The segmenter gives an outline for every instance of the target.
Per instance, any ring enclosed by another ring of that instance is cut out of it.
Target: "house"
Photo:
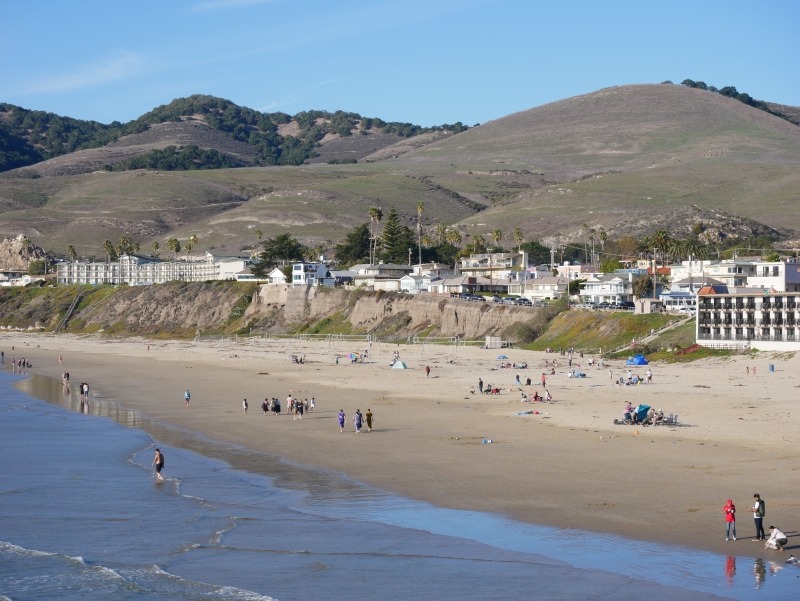
[[[332,284],[334,286],[339,286],[351,284],[353,282],[353,278],[358,274],[354,271],[348,270],[329,270],[329,274],[333,281]]]
[[[401,291],[408,292],[412,294],[417,294],[421,292],[428,292],[430,288],[432,279],[443,280],[435,275],[433,279],[430,275],[414,275],[408,274],[399,279],[399,288]]]
[[[574,265],[566,262],[562,265],[557,266],[557,272],[558,276],[566,278],[570,280],[584,279],[588,279],[595,275],[599,274],[594,265],[584,264],[578,264]]]
[[[569,281],[567,278],[558,276],[545,276],[543,277],[538,277],[526,283],[526,285],[522,295],[533,301],[539,300],[541,301],[561,298],[568,291]]]
[[[483,253],[475,254],[459,259],[458,270],[461,274],[473,277],[483,277],[493,280],[509,280],[516,277],[514,272],[525,272],[528,267],[528,255],[526,251],[518,252],[496,253]]]
[[[414,275],[424,275],[446,277],[456,275],[456,270],[452,267],[448,265],[434,262],[429,263],[425,263],[414,265],[411,273]]]
[[[696,340],[699,345],[717,348],[751,348],[770,351],[800,351],[800,292],[766,292],[762,289],[740,289],[732,292],[722,286],[708,286],[698,291],[698,308],[696,320]]]
[[[792,261],[761,262],[761,261],[755,262],[755,273],[747,277],[747,287],[752,288],[760,288],[764,290],[773,290],[779,292],[796,292],[800,291],[800,262]]]
[[[268,274],[268,282],[271,284],[287,284],[287,278],[283,271],[276,267]]]
[[[581,285],[581,289],[579,295],[582,303],[592,303],[597,304],[603,302],[615,304],[620,304],[624,302],[629,302],[633,300],[633,274],[614,274],[605,274],[593,275]]]
[[[325,278],[329,277],[327,264],[323,262],[310,263],[306,262],[301,262],[292,264],[292,284],[294,287],[303,286],[312,286],[321,284]]]
[[[473,293],[481,291],[488,291],[490,284],[490,280],[486,278],[463,275],[459,275],[447,278],[443,278],[436,282],[431,282],[430,291],[442,294],[448,294]]]
[[[412,267],[408,265],[390,264],[360,264],[354,265],[349,269],[357,273],[353,278],[353,285],[376,289],[391,290],[400,290],[399,279],[413,271]],[[390,281],[394,283],[387,283]]]
[[[661,292],[658,297],[663,303],[665,309],[670,310],[680,309],[682,307],[696,307],[696,301],[697,293],[703,286],[720,285],[724,285],[721,281],[705,276],[707,277],[691,277],[679,280],[673,279],[669,289]]]

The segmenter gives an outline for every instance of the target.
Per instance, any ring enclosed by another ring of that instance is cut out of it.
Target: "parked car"
[[[500,304],[504,302],[504,298],[497,295],[496,295],[492,297],[492,302],[495,303]]]
[[[503,299],[504,304],[514,305],[516,301],[519,297],[515,296],[508,296]]]
[[[484,296],[480,295],[476,295],[472,294],[468,300],[473,301],[481,302],[485,302],[486,300]]]
[[[525,298],[518,298],[514,303],[515,305],[522,306],[533,306],[533,304],[529,299]]]
[[[597,305],[596,309],[609,309],[611,308],[611,304],[607,302],[602,302],[598,304]]]

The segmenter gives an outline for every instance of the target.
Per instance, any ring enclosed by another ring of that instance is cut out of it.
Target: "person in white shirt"
[[[786,536],[781,530],[774,526],[770,525],[769,527],[770,535],[765,544],[765,548],[784,551],[784,545],[788,544],[788,539]]]

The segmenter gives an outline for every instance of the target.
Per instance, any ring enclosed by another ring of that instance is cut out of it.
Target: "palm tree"
[[[461,234],[458,230],[452,229],[448,229],[445,234],[445,238],[446,242],[454,246],[459,247],[462,243],[463,239]]]
[[[706,259],[709,255],[709,251],[708,246],[696,238],[689,238],[682,241],[681,247],[683,256],[688,257],[690,261],[697,259]]]
[[[479,234],[473,234],[472,237],[472,242],[473,252],[477,254],[486,250],[486,244],[484,236]]]
[[[255,232],[256,237],[260,244],[260,242],[263,236],[263,231],[260,229],[256,229]]]
[[[194,235],[190,235],[187,241],[184,246],[187,254],[187,257],[193,250],[193,249],[197,247],[198,241],[198,236]]]
[[[76,260],[77,256],[77,252],[74,246],[75,245],[68,245],[67,249],[67,253],[71,261],[73,262]]]
[[[671,238],[669,233],[667,230],[661,229],[654,233],[651,239],[651,242],[655,251],[657,251],[661,258],[662,268],[664,265],[664,259],[671,242]]]
[[[103,248],[106,254],[106,262],[109,263],[111,262],[111,257],[114,252],[114,245],[110,240],[106,240],[103,244]]]
[[[422,227],[421,223],[422,217],[424,211],[425,205],[423,201],[418,201],[416,206],[417,218],[417,225],[418,247],[418,264],[421,265],[422,261],[421,249],[422,243]]]
[[[157,257],[160,246],[158,241],[153,241],[151,244],[151,248],[153,255]]]
[[[490,234],[490,236],[496,247],[502,239],[503,238],[503,234],[502,230],[498,229],[494,229]]]
[[[519,227],[515,227],[513,231],[513,235],[515,242],[518,246],[518,252],[522,251],[521,250],[521,245],[524,240],[524,235],[522,231]]]
[[[447,230],[446,226],[442,223],[437,223],[434,228],[434,231],[438,244],[442,244],[446,239]]]

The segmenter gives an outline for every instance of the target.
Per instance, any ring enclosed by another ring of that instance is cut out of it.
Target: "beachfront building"
[[[421,275],[408,274],[399,279],[399,290],[413,294],[426,293],[430,291],[432,282],[437,282],[443,280],[441,277],[429,274]]]
[[[268,274],[268,284],[287,284],[287,278],[284,272],[280,268],[276,267]]]
[[[542,276],[526,282],[524,289],[518,293],[533,301],[553,300],[558,299],[567,294],[569,282],[568,278],[557,276]],[[513,287],[509,287],[509,293],[516,293]]]
[[[374,289],[389,290],[400,290],[399,279],[408,274],[412,273],[413,269],[410,265],[383,263],[379,264],[357,264],[350,267],[350,271],[355,272],[352,281],[354,286]]]
[[[615,304],[621,304],[624,302],[631,302],[633,299],[633,273],[621,274],[612,273],[614,274],[605,274],[593,275],[587,280],[581,284],[581,289],[579,293],[581,303],[589,303],[598,304],[604,302]]]
[[[109,284],[146,285],[178,281],[193,282],[215,280],[236,280],[238,274],[249,268],[251,263],[249,258],[239,257],[216,257],[209,252],[201,256],[187,256],[167,261],[156,257],[133,254],[122,255],[117,261],[64,261],[57,264],[57,283],[62,284],[79,284],[96,285]]]
[[[294,287],[303,286],[311,286],[323,284],[324,280],[330,277],[327,264],[323,262],[316,262],[314,263],[304,262],[292,264],[292,284]]]
[[[528,268],[528,254],[525,250],[517,252],[489,253],[474,254],[459,259],[458,272],[469,277],[483,277],[494,280],[517,280],[520,273],[525,274]]]
[[[586,264],[573,264],[566,262],[563,264],[557,266],[557,275],[570,280],[585,279],[589,279],[593,276],[602,274],[596,271],[596,267],[594,265]]]
[[[749,348],[772,351],[800,350],[800,292],[766,292],[762,289],[749,289],[732,292],[721,286],[708,286],[698,291],[698,309],[696,321],[696,340],[699,345],[717,348]]]
[[[763,262],[761,261],[755,263],[755,274],[748,277],[747,282],[748,287],[774,291],[779,292],[796,292],[800,291],[800,262],[792,261]]]
[[[418,264],[413,266],[412,274],[415,275],[429,276],[433,277],[437,276],[442,277],[449,277],[457,274],[456,270],[452,267],[445,264],[434,262]]]
[[[673,279],[668,289],[663,290],[658,297],[663,303],[664,308],[669,311],[681,310],[685,308],[692,310],[696,309],[697,293],[700,289],[706,286],[715,286],[724,285],[723,282],[707,276],[699,276],[682,279]]]

